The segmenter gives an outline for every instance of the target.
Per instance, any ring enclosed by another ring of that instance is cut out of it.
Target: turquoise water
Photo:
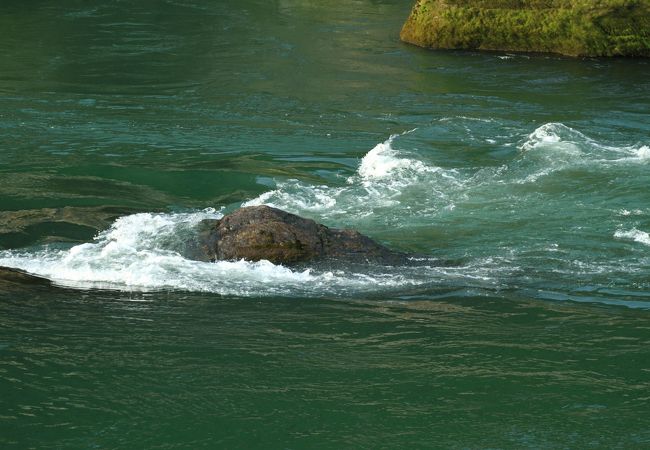
[[[9,448],[643,448],[649,447],[650,337],[650,80],[647,60],[577,60],[551,56],[427,51],[399,43],[398,32],[411,7],[409,1],[210,1],[66,2],[4,2],[0,7],[0,266],[16,267],[50,279],[54,285],[21,285],[0,281],[0,447]],[[421,263],[410,267],[354,266],[293,268],[244,261],[204,263],[186,259],[186,248],[199,222],[251,204],[270,204],[335,227],[353,227],[395,249],[420,254]]]

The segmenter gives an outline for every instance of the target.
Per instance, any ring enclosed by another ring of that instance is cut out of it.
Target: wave
[[[596,245],[610,246],[611,236],[623,220],[637,221],[646,212],[630,207],[634,214],[621,214],[622,208],[622,193],[638,191],[648,159],[648,145],[613,145],[600,142],[562,123],[548,123],[515,140],[505,141],[501,138],[509,133],[493,129],[498,125],[488,121],[493,134],[501,140],[500,146],[510,153],[500,153],[494,165],[445,167],[435,163],[439,150],[429,144],[435,139],[420,129],[401,135],[395,135],[371,149],[361,160],[357,170],[339,186],[315,185],[296,180],[279,180],[275,189],[244,203],[248,205],[267,204],[338,226],[352,226],[374,236],[387,236],[395,241],[416,235],[419,251],[436,252],[442,240],[446,256],[465,258],[464,280],[477,273],[476,266],[469,270],[467,265],[481,261],[490,278],[507,285],[517,277],[516,273],[544,273],[538,282],[543,286],[546,274],[555,273],[553,268],[539,267],[540,259],[535,254],[547,256],[561,248],[563,260],[575,271],[578,266],[581,275],[603,278],[622,267],[632,268],[639,274],[638,261],[622,260],[613,268],[606,259],[589,258]],[[450,273],[437,273],[442,283],[449,282]],[[567,228],[567,216],[573,216],[579,221]],[[575,282],[567,272],[564,276],[568,287]],[[484,136],[474,136],[473,142],[485,142]],[[636,234],[634,239],[643,243],[644,235]],[[584,207],[594,202],[598,201],[598,208]],[[629,176],[632,171],[638,171],[641,176]],[[449,157],[442,155],[440,161],[450,161]],[[459,118],[464,127],[469,119]],[[452,118],[443,118],[444,124],[451,122]],[[543,261],[556,261],[546,256]]]
[[[639,230],[637,228],[633,228],[630,230],[617,230],[614,235],[616,238],[633,240],[635,242],[643,244],[650,247],[650,233]]]
[[[0,250],[0,265],[22,269],[68,287],[128,290],[177,289],[240,296],[335,296],[449,287],[500,289],[534,280],[541,286],[559,273],[556,268],[566,266],[568,273],[561,272],[569,289],[579,268],[580,276],[605,278],[613,270],[606,261],[587,261],[576,244],[582,234],[608,243],[612,236],[650,245],[648,234],[635,227],[646,212],[630,205],[617,204],[616,197],[600,199],[600,208],[581,208],[580,224],[567,234],[565,208],[587,201],[591,192],[565,188],[577,169],[594,173],[585,186],[600,182],[607,170],[632,163],[644,165],[650,159],[648,145],[620,146],[604,145],[561,123],[546,123],[516,142],[501,143],[510,156],[494,159],[497,164],[474,167],[445,167],[436,163],[438,153],[423,129],[392,136],[374,147],[360,159],[357,170],[333,186],[306,183],[297,179],[277,180],[275,188],[241,204],[245,206],[265,204],[309,217],[334,227],[353,227],[374,237],[390,236],[398,248],[408,239],[415,251],[425,254],[422,262],[409,267],[290,268],[268,262],[224,261],[209,263],[194,260],[187,255],[201,220],[222,218],[223,210],[210,209],[190,213],[138,214],[121,217],[92,241],[69,248],[46,246],[34,250]],[[453,267],[437,267],[434,256],[463,262]],[[636,267],[635,273],[646,274],[637,261],[625,261],[618,266]],[[627,175],[627,171],[614,172],[605,182]],[[607,190],[601,185],[598,195]]]
[[[363,226],[366,219],[377,220],[384,225],[389,224],[398,225],[404,218],[404,212],[411,210],[416,215],[423,207],[436,209],[453,208],[453,201],[446,193],[456,191],[456,187],[462,182],[459,171],[452,169],[446,169],[425,163],[416,158],[409,157],[393,147],[400,134],[391,136],[387,141],[378,144],[363,157],[355,174],[347,178],[343,186],[334,187],[322,185],[312,185],[293,179],[278,182],[275,189],[243,203],[242,206],[268,205],[303,215],[314,216],[321,220],[354,227]],[[433,187],[425,193],[422,189],[423,186]]]
[[[445,168],[434,163],[430,154],[399,144],[404,136],[418,135],[418,129],[398,135],[394,135],[384,142],[378,144],[363,157],[355,173],[338,186],[314,185],[294,179],[276,181],[276,188],[243,203],[243,206],[266,204],[327,222],[364,229],[370,232],[376,232],[387,226],[402,228],[405,223],[422,222],[436,219],[461,205],[502,203],[504,198],[513,197],[513,203],[522,204],[529,200],[515,193],[517,185],[537,184],[550,175],[561,176],[555,183],[565,183],[564,174],[568,177],[575,171],[600,173],[630,164],[644,164],[650,161],[650,149],[647,145],[621,146],[605,145],[562,123],[547,123],[537,128],[519,143],[504,142],[502,148],[516,146],[517,151],[509,161],[498,166]],[[441,122],[448,123],[451,118],[442,118]],[[463,123],[469,119],[461,117]]]
[[[78,288],[97,288],[127,290],[146,290],[175,289],[218,293],[222,295],[252,296],[285,295],[335,295],[350,291],[361,292],[407,285],[411,282],[398,273],[354,273],[339,271],[316,271],[312,269],[295,270],[268,262],[220,261],[213,263],[190,260],[183,254],[189,236],[196,235],[196,228],[204,219],[219,219],[222,214],[211,209],[199,212],[160,214],[141,213],[122,217],[116,220],[109,229],[98,234],[93,242],[77,245],[67,249],[54,249],[46,247],[36,252],[0,251],[0,266],[17,268],[49,279],[60,285]]]
[[[570,127],[560,123],[547,123],[537,128],[519,147],[523,152],[535,152],[543,154],[551,160],[578,163],[582,162],[587,163],[650,162],[650,147],[640,144],[632,146],[615,146],[603,144]]]

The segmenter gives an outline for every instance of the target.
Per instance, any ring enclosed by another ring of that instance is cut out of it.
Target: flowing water
[[[21,269],[53,282],[24,284],[0,280],[0,448],[649,448],[650,444],[650,78],[650,62],[643,60],[580,60],[540,55],[427,51],[399,43],[398,32],[412,5],[406,0],[278,0],[4,1],[0,5],[0,265]],[[395,249],[417,254],[418,263],[404,267],[367,266],[289,268],[265,262],[227,261],[208,263],[187,259],[186,249],[202,219],[218,218],[242,205],[272,205],[337,228],[352,227]]]

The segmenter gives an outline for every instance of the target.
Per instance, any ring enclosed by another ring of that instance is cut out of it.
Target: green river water
[[[412,5],[407,0],[133,0],[1,1],[0,14],[0,265],[24,270],[53,281],[26,285],[0,279],[0,449],[386,448],[513,449],[650,448],[650,61],[643,60],[570,59],[552,56],[429,51],[399,43],[399,30]],[[197,262],[184,254],[199,222],[256,203],[272,205],[337,228],[352,227],[395,249],[420,254],[418,262],[407,267],[345,266],[291,268],[243,261]]]

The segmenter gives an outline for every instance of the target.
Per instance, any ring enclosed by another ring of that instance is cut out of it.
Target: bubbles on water
[[[616,212],[621,216],[639,216],[644,214],[643,210],[639,209],[629,210],[625,209],[621,209]]]
[[[179,273],[194,262],[185,259],[181,254],[189,237],[196,233],[192,230],[203,220],[221,218],[222,214],[212,209],[191,213],[161,214],[141,213],[118,218],[110,228],[100,233],[95,237],[94,242],[77,245],[67,250],[54,249],[46,247],[34,253],[11,251],[0,252],[0,265],[19,268],[64,284],[103,283],[146,288],[169,287],[169,283],[174,283],[173,273]]]

